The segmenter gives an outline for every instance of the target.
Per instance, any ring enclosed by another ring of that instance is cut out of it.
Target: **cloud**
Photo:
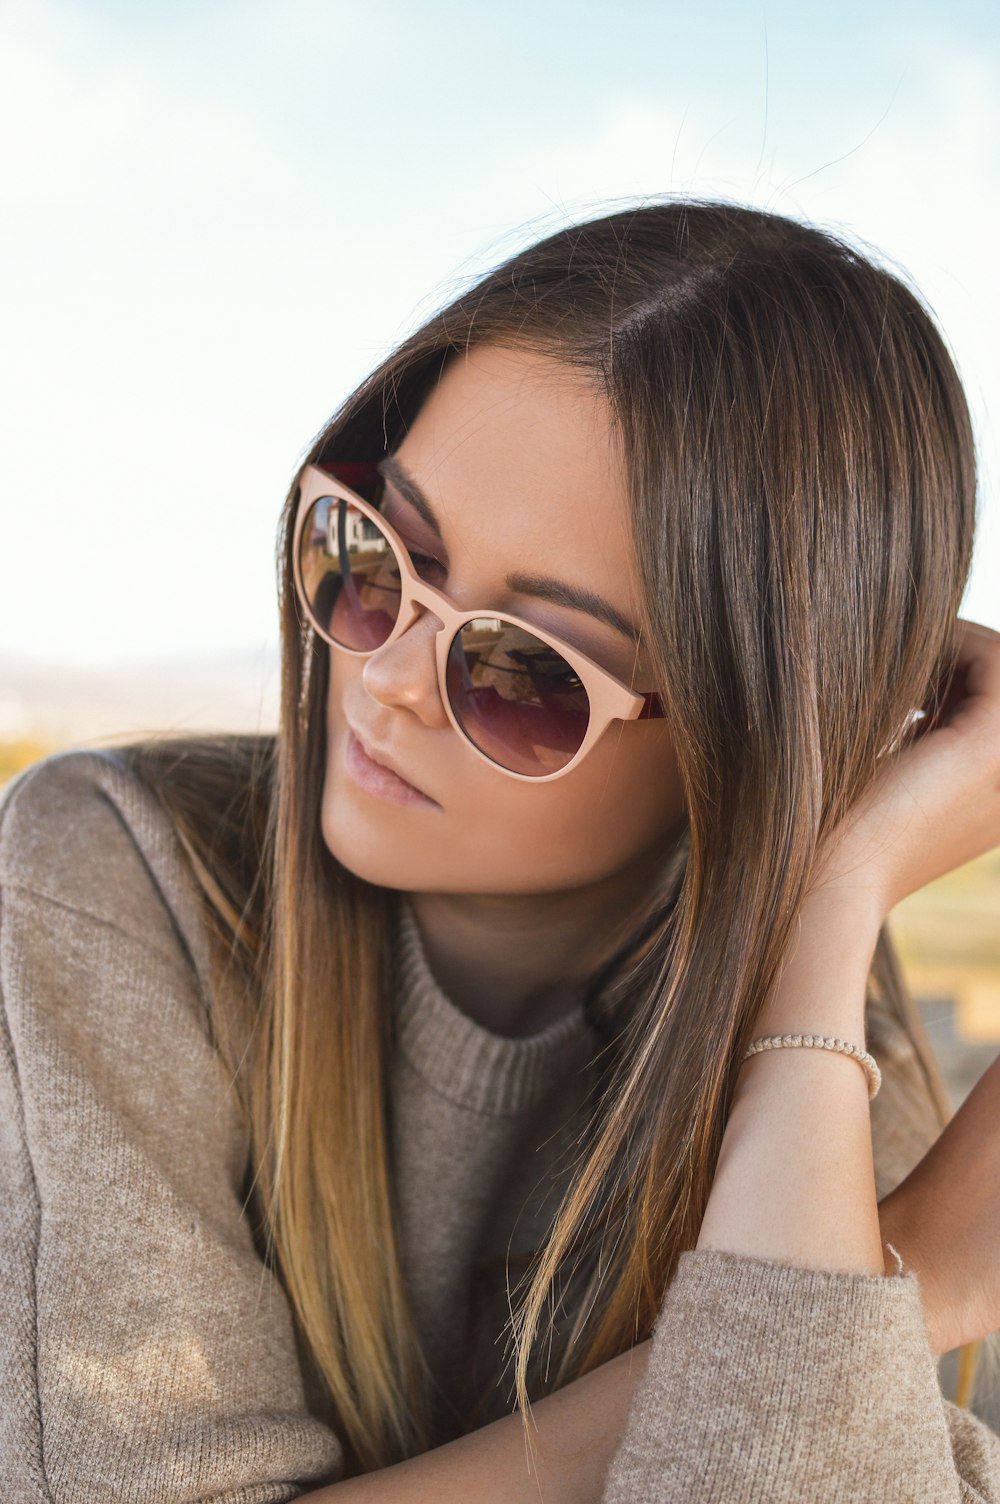
[[[192,199],[223,188],[229,196],[286,180],[291,169],[255,111],[253,90],[224,72],[211,77],[215,49],[200,38],[186,60],[182,37],[174,35],[162,53],[148,38],[110,37],[93,11],[41,4],[14,7],[15,21],[0,38],[0,200],[7,205],[105,205],[137,198]]]

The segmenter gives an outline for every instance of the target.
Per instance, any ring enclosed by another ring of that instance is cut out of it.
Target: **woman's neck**
[[[639,928],[660,898],[663,872],[670,856],[661,843],[627,868],[584,888],[536,894],[467,894],[413,892],[408,894],[431,972],[446,996],[474,1021],[500,1036],[523,1037],[535,1034],[579,1006],[586,988],[600,966]]]

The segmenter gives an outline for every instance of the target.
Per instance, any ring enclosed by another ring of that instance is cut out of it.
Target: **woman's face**
[[[651,855],[684,812],[680,781],[667,720],[613,721],[578,767],[560,779],[538,784],[511,778],[486,763],[453,728],[440,695],[434,654],[439,618],[424,610],[399,638],[362,659],[331,650],[322,833],[331,853],[350,870],[371,883],[411,892],[516,894],[568,889],[606,879]],[[440,521],[440,539],[395,484],[387,482],[384,512],[411,550],[439,563],[427,577],[462,610],[509,611],[576,646],[638,690],[652,689],[645,652],[618,629],[581,610],[508,588],[506,576],[516,571],[550,577],[601,595],[631,622],[637,621],[638,583],[626,543],[625,482],[605,399],[569,366],[532,352],[483,345],[452,359],[395,452]],[[394,803],[356,781],[348,754],[351,728],[429,798],[422,802]]]

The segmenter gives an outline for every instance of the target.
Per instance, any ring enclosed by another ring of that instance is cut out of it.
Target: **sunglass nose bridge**
[[[414,588],[408,603],[412,619],[416,618],[417,614],[428,612],[436,619],[439,625],[439,630],[445,626],[449,615],[454,614],[455,608],[443,591],[421,579]]]
[[[397,637],[409,629],[422,618],[428,617],[434,622],[433,633],[441,631],[445,625],[444,618],[434,610],[434,603],[426,600],[421,601],[411,596],[404,607],[400,608],[400,623]]]

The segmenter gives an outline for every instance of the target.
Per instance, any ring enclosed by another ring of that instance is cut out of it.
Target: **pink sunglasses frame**
[[[664,712],[657,692],[636,692],[579,649],[525,619],[486,606],[460,612],[445,593],[421,578],[401,537],[378,510],[331,472],[316,465],[305,465],[299,477],[300,491],[292,542],[293,577],[298,601],[312,629],[331,647],[355,657],[366,657],[395,641],[418,617],[422,606],[442,621],[434,642],[440,695],[454,729],[481,759],[495,769],[517,780],[537,784],[563,777],[579,765],[613,720],[663,719]],[[500,763],[479,748],[458,721],[450,701],[446,675],[448,655],[456,633],[467,623],[482,617],[501,619],[537,637],[566,659],[586,689],[590,710],[587,732],[579,749],[565,766],[553,772],[536,775],[521,773]],[[376,523],[387,535],[399,565],[401,592],[399,614],[389,637],[374,650],[351,649],[331,638],[310,610],[300,569],[300,545],[306,515],[313,504],[325,495],[345,499]],[[375,477],[375,463],[334,463],[334,470],[360,479]]]

